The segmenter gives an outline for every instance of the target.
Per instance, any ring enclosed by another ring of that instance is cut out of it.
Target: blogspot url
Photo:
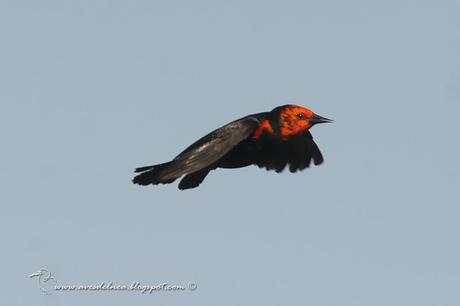
[[[151,284],[143,284],[139,282],[134,282],[129,285],[118,285],[111,282],[103,282],[93,285],[55,285],[54,288],[55,291],[66,292],[111,292],[109,291],[118,292],[126,291],[133,292],[138,292],[144,294],[151,294],[157,292],[165,292],[195,291],[197,288],[197,284],[194,282],[189,282],[186,284],[171,284],[167,283]]]

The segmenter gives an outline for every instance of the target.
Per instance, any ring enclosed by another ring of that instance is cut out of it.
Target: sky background
[[[98,1],[0,1],[0,87],[1,191],[0,235],[2,246],[1,305],[351,305],[460,305],[459,189],[460,183],[458,120],[460,112],[460,1],[449,1]],[[175,184],[153,187],[137,187],[130,182],[135,167],[168,161],[192,142],[213,129],[244,115],[268,110],[286,103],[301,104],[337,122],[313,127],[312,132],[325,157],[325,164],[296,174],[267,172],[256,167],[213,171],[199,188],[180,192]],[[137,281],[143,284],[186,284],[191,280],[199,286],[195,291],[141,293],[135,292],[55,292],[45,296],[30,274],[41,268],[49,269],[60,285],[88,285],[111,282],[122,285]]]

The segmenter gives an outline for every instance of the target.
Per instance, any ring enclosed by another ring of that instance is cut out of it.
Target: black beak
[[[312,125],[320,123],[329,123],[334,122],[333,120],[319,116],[319,115],[314,114],[312,118],[309,119],[309,121]]]

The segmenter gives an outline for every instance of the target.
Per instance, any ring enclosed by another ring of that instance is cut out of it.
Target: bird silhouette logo
[[[54,287],[57,283],[55,278],[52,276],[51,272],[46,269],[41,269],[37,271],[28,276],[31,278],[37,278],[40,290],[47,295],[51,295]]]

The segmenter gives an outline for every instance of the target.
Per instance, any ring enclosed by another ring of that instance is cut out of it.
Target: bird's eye
[[[305,115],[303,113],[299,113],[295,116],[299,119],[305,119]]]

